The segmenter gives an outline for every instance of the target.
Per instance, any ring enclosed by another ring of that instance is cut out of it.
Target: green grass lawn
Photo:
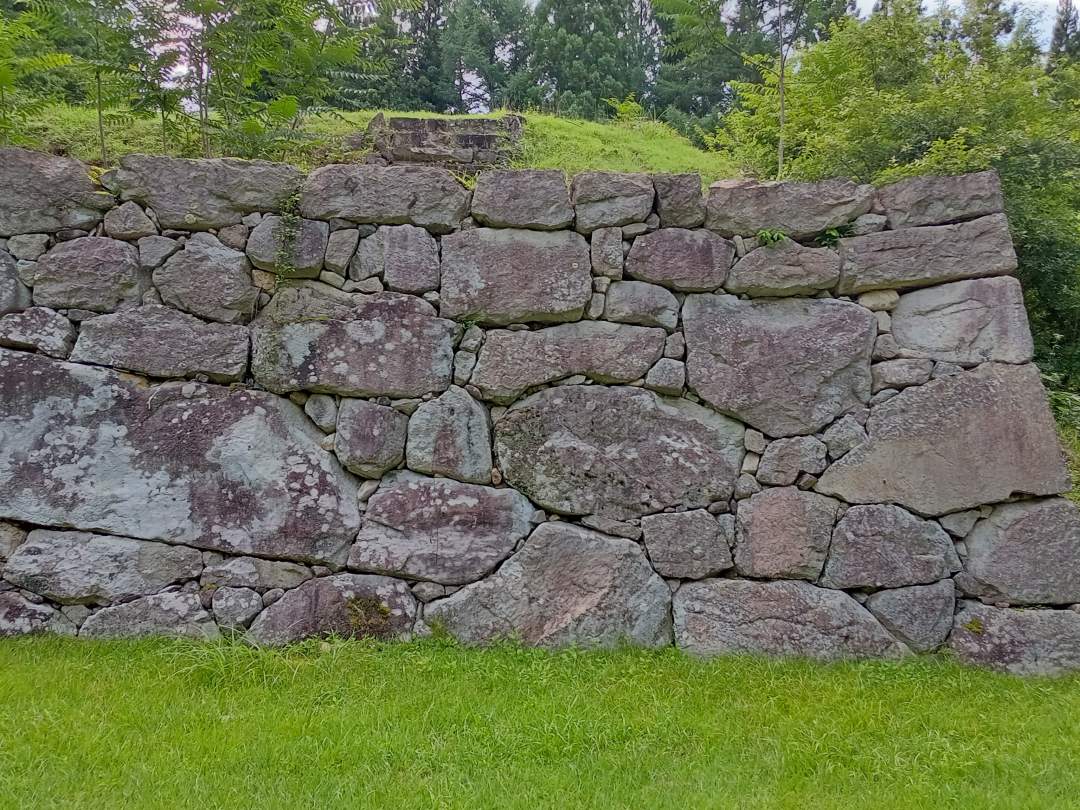
[[[832,665],[741,659],[696,661],[674,651],[546,652],[508,647],[472,651],[434,641],[409,644],[311,643],[285,651],[255,651],[236,644],[203,645],[163,641],[100,643],[38,638],[0,643],[0,806],[7,808],[233,807],[478,808],[1077,808],[1080,793],[1080,678],[1024,680],[961,667],[941,659]]]
[[[700,172],[705,182],[738,174],[735,168],[721,155],[700,150],[665,124],[649,121],[623,125],[569,119],[529,112],[518,167],[563,169],[569,174],[590,170],[669,172]],[[28,127],[22,139],[23,146],[61,154],[68,154],[90,162],[99,162],[95,112],[88,108],[54,105],[45,109]],[[291,146],[285,154],[270,157],[283,158],[304,168],[340,161],[355,160],[363,155],[345,149],[345,138],[365,130],[376,110],[364,110],[311,119],[304,129],[310,140]],[[111,163],[124,153],[169,153],[189,157],[199,157],[196,139],[170,141],[164,151],[157,122],[153,119],[137,118],[108,125],[106,141]],[[409,115],[440,116],[424,113],[402,113]]]

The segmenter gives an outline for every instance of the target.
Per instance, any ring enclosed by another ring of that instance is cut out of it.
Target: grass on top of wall
[[[415,808],[816,808],[1076,808],[1080,788],[1080,677],[1026,680],[958,666],[942,658],[835,664],[736,658],[699,662],[673,650],[552,653],[509,646],[476,651],[437,641],[403,644],[316,641],[282,651],[254,650],[237,643],[201,644],[157,640],[100,643],[51,638],[0,641],[0,806],[16,808]]]
[[[700,172],[706,182],[738,173],[721,155],[700,150],[665,124],[651,121],[625,124],[582,121],[529,112],[518,167],[562,169],[570,174],[588,170],[668,172]],[[75,156],[87,162],[99,161],[95,112],[91,109],[61,105],[49,106],[27,126],[22,145],[44,151]],[[345,138],[364,131],[377,110],[364,110],[310,119],[303,129],[310,139],[290,146],[284,154],[270,155],[275,159],[285,159],[303,168],[363,157],[345,148]],[[136,152],[156,154],[163,153],[159,125],[154,119],[134,118],[107,127],[107,147],[112,163],[121,155]],[[169,141],[169,153],[186,157],[199,157],[198,145],[193,134],[190,139]],[[428,113],[389,113],[428,117],[447,117]],[[496,116],[466,116],[473,119]]]

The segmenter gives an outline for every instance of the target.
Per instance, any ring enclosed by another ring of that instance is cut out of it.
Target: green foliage
[[[822,247],[832,248],[836,248],[840,239],[851,235],[851,229],[850,225],[843,225],[838,227],[828,229],[819,235],[816,240],[817,244]]]
[[[1080,504],[1080,394],[1069,391],[1061,390],[1061,380],[1059,375],[1047,374],[1043,376],[1047,387],[1051,406],[1055,414],[1059,431],[1066,454],[1066,458],[1073,481],[1073,489],[1066,496]]]
[[[238,641],[212,644],[159,640],[100,642],[41,637],[0,642],[0,710],[11,733],[0,735],[0,792],[7,807],[420,808],[738,808],[742,810],[967,807],[983,810],[1072,808],[1080,791],[1080,678],[1022,679],[960,667],[941,659],[823,664],[738,657],[703,662],[672,650],[548,651],[506,645],[474,650],[440,639],[408,644],[314,640],[282,649],[255,649]]]
[[[637,100],[636,94],[632,92],[622,99],[614,98],[604,98],[604,102],[614,113],[613,117],[616,123],[627,125],[633,125],[641,122],[646,118],[645,109]]]
[[[714,130],[737,100],[730,83],[737,81],[760,83],[762,71],[757,58],[765,56],[767,66],[780,53],[781,29],[777,3],[758,0],[740,0],[733,5],[725,0],[652,0],[663,33],[663,54],[653,92],[657,107],[662,110],[663,118],[696,142],[704,143],[707,132]],[[800,46],[819,41],[828,35],[830,23],[853,11],[853,4],[846,0],[804,0],[784,6],[783,38],[786,43]]]
[[[41,111],[45,101],[27,92],[23,80],[71,64],[71,55],[53,52],[40,34],[46,22],[43,16],[35,11],[24,11],[10,17],[0,15],[0,144],[22,141],[24,125]]]
[[[83,94],[94,104],[97,120],[98,158],[103,166],[109,162],[106,141],[106,125],[125,125],[133,116],[133,102],[138,105],[147,104],[151,96],[164,91],[165,72],[176,61],[168,55],[155,54],[153,50],[165,35],[166,19],[159,14],[159,7],[145,0],[67,0],[49,5],[53,32],[76,44],[72,49],[77,75],[83,86]],[[159,59],[158,82],[151,86],[149,81],[154,70],[152,64]]]
[[[756,237],[765,247],[770,247],[783,242],[787,235],[781,230],[769,229],[762,229],[757,232]]]
[[[968,14],[989,15],[989,22],[921,15],[914,0],[894,0],[887,15],[878,13],[863,23],[847,19],[834,27],[831,38],[798,53],[787,87],[787,177],[805,179],[843,176],[880,185],[920,174],[952,174],[994,168],[1001,176],[1040,364],[1071,390],[1080,390],[1080,153],[1080,67],[1064,62],[1048,75],[1029,39],[1029,29],[1019,23],[1011,41],[988,42],[981,32],[1000,29],[995,7],[969,7]],[[778,132],[776,77],[769,74],[763,84],[736,84],[741,104],[709,138],[710,144],[750,175],[775,175]]]

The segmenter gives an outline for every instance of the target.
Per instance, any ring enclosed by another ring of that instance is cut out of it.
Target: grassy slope
[[[283,653],[228,645],[200,646],[162,641],[101,644],[50,638],[0,643],[0,807],[50,807],[660,808],[922,808],[926,807],[1073,808],[1080,793],[1080,679],[1020,680],[928,659],[903,664],[871,663],[832,665],[733,659],[704,663],[670,652],[548,653],[511,648],[472,652],[430,641],[411,645],[311,644]]]
[[[587,170],[674,172],[698,171],[706,181],[735,174],[734,168],[721,156],[700,150],[666,126],[651,121],[627,126],[558,118],[541,114],[528,114],[520,166],[563,169],[570,174]],[[24,146],[76,156],[90,162],[99,161],[93,110],[53,105],[30,125]],[[306,129],[313,139],[309,143],[295,147],[281,157],[304,167],[357,157],[344,148],[343,139],[364,130],[376,111],[357,111],[334,117],[325,116],[311,122]],[[108,127],[107,146],[111,161],[121,154],[134,152],[159,153],[163,152],[160,133],[154,119],[136,119]],[[170,142],[168,152],[193,157],[198,155],[196,143]]]

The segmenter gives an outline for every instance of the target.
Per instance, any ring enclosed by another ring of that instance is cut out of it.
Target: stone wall
[[[947,648],[965,661],[1027,674],[1080,668],[1080,515],[1060,494],[1070,486],[1033,353],[997,177],[917,178],[881,190],[837,180],[811,184],[721,181],[702,194],[698,176],[583,173],[569,183],[555,171],[483,172],[471,193],[442,168],[328,165],[305,176],[285,165],[130,156],[97,187],[78,162],[8,148],[0,156],[0,636],[51,631],[93,638],[161,633],[200,637],[238,632],[263,645],[330,633],[403,639],[439,628],[471,644],[511,636],[535,645],[674,645],[693,654],[756,653],[821,657],[895,657]]]
[[[380,165],[423,164],[442,166],[458,173],[473,175],[485,169],[507,166],[517,153],[525,125],[525,117],[509,113],[497,118],[420,118],[379,113],[372,119],[363,136],[352,138],[352,145],[359,148],[367,146],[373,150],[366,162]]]

